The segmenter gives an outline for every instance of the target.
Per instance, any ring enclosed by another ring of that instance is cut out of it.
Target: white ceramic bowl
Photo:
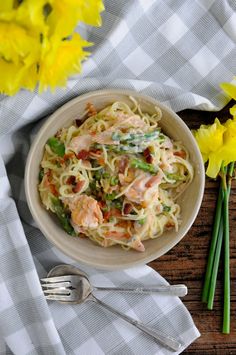
[[[177,244],[185,235],[193,223],[196,217],[200,207],[203,195],[205,174],[201,155],[191,132],[179,116],[159,102],[152,98],[132,91],[111,89],[95,91],[78,97],[64,105],[49,117],[37,134],[32,145],[28,156],[25,173],[25,187],[28,204],[32,214],[39,228],[49,241],[50,241],[63,252],[75,260],[97,268],[112,269],[125,268],[147,263],[159,257],[167,252]],[[39,194],[37,189],[39,168],[42,157],[45,144],[49,137],[55,134],[59,128],[70,125],[75,118],[79,118],[83,113],[88,102],[92,103],[98,111],[115,101],[122,101],[130,103],[129,97],[131,94],[140,104],[143,112],[154,113],[154,106],[159,106],[164,114],[159,124],[165,133],[175,140],[181,141],[189,151],[191,162],[194,167],[194,178],[191,184],[181,196],[178,201],[181,207],[182,222],[178,232],[173,230],[167,231],[161,236],[156,239],[148,240],[144,242],[146,251],[142,253],[133,250],[125,251],[118,246],[114,246],[107,248],[102,248],[91,241],[87,238],[78,238],[69,236],[61,227],[56,218],[44,208],[40,200]]]

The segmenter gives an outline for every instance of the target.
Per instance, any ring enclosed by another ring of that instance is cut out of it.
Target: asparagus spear
[[[112,135],[112,139],[115,141],[125,142],[134,144],[136,143],[140,143],[144,141],[149,141],[154,140],[158,138],[160,133],[160,130],[157,130],[152,132],[146,133],[139,133],[133,134],[135,133],[120,134],[122,133],[114,132]]]
[[[50,147],[53,152],[58,155],[62,157],[64,156],[65,152],[65,145],[59,140],[55,137],[52,137],[48,139],[47,143]]]
[[[155,174],[157,171],[153,165],[145,162],[139,159],[133,159],[130,164],[131,166],[132,167],[140,169],[151,173],[151,174]]]
[[[67,233],[71,235],[75,235],[75,232],[73,228],[70,223],[68,214],[66,212],[64,207],[62,203],[58,198],[52,197],[51,200],[53,205],[54,211],[58,218],[63,228]]]

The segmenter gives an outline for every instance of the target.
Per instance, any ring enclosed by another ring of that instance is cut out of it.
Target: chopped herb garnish
[[[116,186],[118,184],[119,180],[117,177],[112,176],[110,180],[111,187],[112,186]]]
[[[138,219],[138,223],[141,225],[144,225],[146,220],[146,218],[144,218],[139,220]]]
[[[164,205],[163,206],[163,211],[166,212],[170,212],[171,208],[170,206]]]
[[[110,194],[106,194],[105,197],[106,200],[114,200],[116,196],[116,193],[114,192]]]

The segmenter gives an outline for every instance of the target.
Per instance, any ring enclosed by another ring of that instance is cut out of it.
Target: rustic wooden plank
[[[213,311],[207,310],[205,305],[201,301],[201,294],[210,240],[218,188],[218,182],[207,178],[204,197],[200,211],[194,224],[191,229],[179,244],[165,255],[149,264],[171,283],[183,282],[188,286],[189,292],[183,301],[190,312],[196,325],[201,333],[201,337],[190,346],[183,354],[212,355],[236,355],[236,210],[236,182],[234,181],[232,187],[232,192],[230,198],[230,224],[231,238],[230,242],[231,268],[231,331],[230,335],[225,335],[221,333],[222,318],[223,286],[222,261],[221,263],[218,278]],[[180,116],[190,128],[194,129],[198,128],[200,124],[205,124],[212,123],[216,116],[223,121],[229,118],[228,109],[232,104],[232,102],[221,111],[217,113],[187,110],[180,112]]]

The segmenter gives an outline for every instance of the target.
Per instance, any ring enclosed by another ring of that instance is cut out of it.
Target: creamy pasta
[[[179,142],[175,142],[162,132],[159,124],[162,114],[160,108],[156,107],[153,115],[141,111],[139,104],[134,99],[130,97],[130,106],[123,102],[115,102],[99,112],[90,104],[86,112],[87,118],[79,126],[77,120],[69,127],[60,129],[56,134],[47,141],[41,163],[39,191],[43,205],[49,210],[56,214],[60,221],[62,226],[69,234],[80,237],[87,237],[101,246],[106,247],[118,244],[125,249],[132,248],[139,251],[145,251],[143,240],[158,238],[166,230],[173,228],[177,231],[181,222],[181,212],[180,207],[176,200],[193,179],[193,168],[189,160],[189,154],[183,145]]]

